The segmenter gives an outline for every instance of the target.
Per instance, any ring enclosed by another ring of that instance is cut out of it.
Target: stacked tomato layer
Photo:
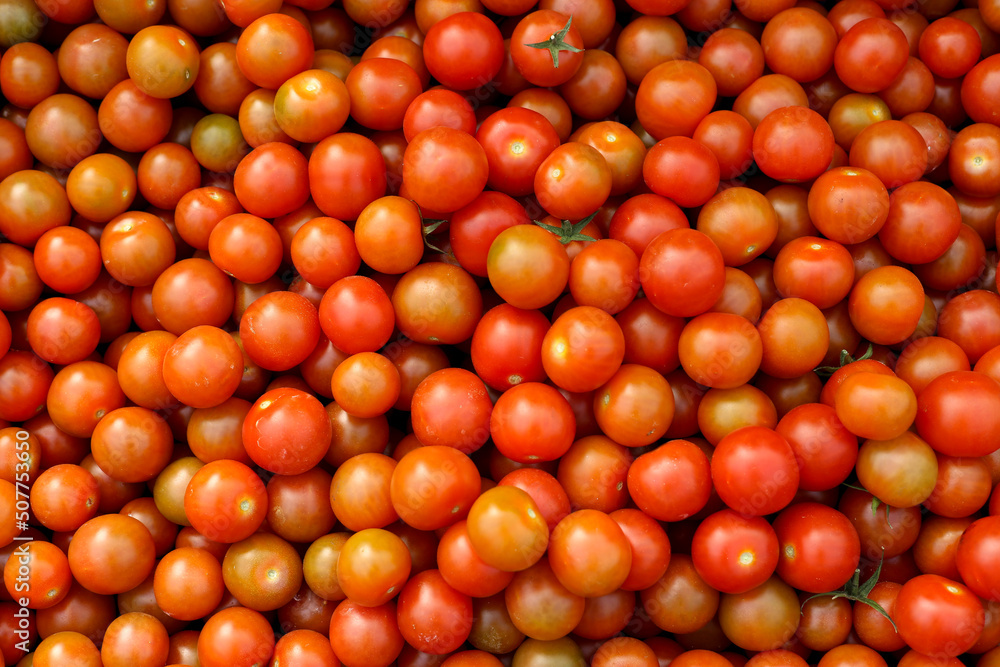
[[[1000,303],[996,278],[1000,177],[1000,1],[935,0],[455,0],[4,0],[0,27],[0,511],[1,515],[0,667],[325,666],[888,666],[1000,666]]]

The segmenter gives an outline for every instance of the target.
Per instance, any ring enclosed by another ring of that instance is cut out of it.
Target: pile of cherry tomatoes
[[[1000,311],[997,270],[1000,205],[1000,0],[198,0],[4,0],[0,9],[0,421],[0,667],[388,667],[732,667],[997,667],[1000,663]]]

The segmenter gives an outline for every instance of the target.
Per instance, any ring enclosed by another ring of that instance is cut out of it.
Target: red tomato
[[[473,611],[471,598],[457,591],[447,584],[439,571],[431,569],[417,574],[409,580],[400,592],[397,610],[399,627],[404,639],[417,650],[437,655],[448,654],[458,649],[468,637],[473,625]],[[448,628],[448,632],[442,633],[440,628]]]
[[[676,229],[663,232],[651,241],[640,258],[640,281],[646,297],[658,308],[667,314],[682,317],[691,317],[707,311],[722,294],[725,280],[723,254],[706,234],[693,229]]]
[[[424,37],[423,54],[430,74],[444,85],[457,90],[471,90],[488,84],[500,70],[504,60],[503,37],[495,24],[484,15],[476,12],[458,12],[434,24]]]
[[[321,140],[310,154],[308,166],[309,189],[314,201],[324,214],[340,220],[355,220],[366,206],[386,193],[386,180],[385,161],[376,144],[362,135],[350,133],[338,133]]]
[[[537,310],[523,310],[507,304],[502,304],[487,311],[478,324],[471,340],[471,359],[476,372],[488,386],[499,391],[504,391],[523,382],[542,382],[545,378],[541,353],[543,338],[550,325],[548,319]]]
[[[549,214],[559,219],[580,220],[594,214],[605,202],[610,194],[612,185],[612,173],[604,156],[596,149],[586,144],[570,141],[553,149],[540,164],[534,176],[533,189],[539,204]]]
[[[453,212],[472,202],[483,190],[487,182],[489,167],[487,156],[482,146],[468,133],[448,127],[438,126],[422,131],[407,145],[403,163],[403,184],[413,199],[421,208],[448,213]],[[449,188],[440,188],[441,179],[448,179]]]
[[[546,373],[555,385],[565,390],[578,393],[594,390],[612,378],[621,365],[624,357],[624,339],[621,328],[613,318],[603,310],[589,306],[579,306],[568,310],[555,320],[543,339],[542,346],[542,362]]]
[[[783,437],[772,429],[756,426],[747,426],[732,432],[721,440],[716,447],[711,463],[712,479],[719,496],[730,507],[749,516],[762,516],[781,510],[791,502],[798,487],[799,473],[791,447]]]
[[[753,152],[756,163],[765,174],[780,181],[789,182],[798,182],[811,180],[827,170],[833,157],[834,141],[833,133],[825,119],[813,110],[790,105],[773,111],[763,118],[754,131],[753,142]],[[803,146],[809,146],[807,159],[803,157]]]
[[[669,198],[682,207],[689,208],[700,206],[706,202],[715,194],[719,184],[720,170],[719,162],[713,151],[697,140],[682,136],[666,137],[649,149],[643,162],[643,177],[647,185],[656,193]]]
[[[384,289],[372,279],[362,276],[350,275],[337,280],[324,293],[318,311],[321,328],[326,336],[335,347],[349,354],[375,351],[387,343],[392,333],[394,325],[394,315],[391,303]]]
[[[774,521],[773,525],[779,544],[776,572],[784,581],[799,590],[812,593],[826,592],[838,589],[850,579],[858,565],[860,557],[860,540],[850,520],[839,511],[818,503],[804,502],[785,508]]]
[[[638,457],[628,470],[628,491],[641,510],[661,521],[679,521],[694,515],[704,507],[709,500],[712,483],[708,457],[697,445],[685,440],[674,440],[663,444],[654,450]]]
[[[550,87],[559,85],[569,80],[582,65],[584,43],[579,31],[572,23],[570,17],[557,11],[543,9],[530,13],[518,22],[511,36],[510,56],[516,68],[526,80],[539,87]]]
[[[516,487],[504,485],[487,490],[478,497],[469,511],[467,529],[469,542],[477,557],[489,566],[503,572],[517,572],[531,567],[542,558],[548,545],[550,535],[548,526],[537,505],[528,493]]]
[[[411,404],[411,417],[414,434],[423,445],[452,447],[466,454],[470,454],[483,446],[490,436],[491,415],[494,407],[483,381],[470,372],[459,368],[446,368],[431,373],[416,386]]]
[[[408,453],[400,459],[393,473],[390,490],[393,507],[404,522],[420,530],[434,530],[449,526],[465,518],[481,490],[480,478],[475,466],[467,456],[455,448],[431,445],[417,448]]]
[[[925,654],[955,656],[964,653],[975,643],[983,627],[983,607],[978,597],[963,584],[938,575],[924,574],[907,581],[896,598],[894,617],[901,637],[912,649]],[[939,623],[945,619],[948,623]]]
[[[576,428],[576,420],[570,405],[560,392],[551,386],[536,382],[525,382],[505,391],[497,401],[490,417],[489,432],[497,449],[505,456],[517,462],[524,463],[556,460],[568,451],[573,442]]]
[[[636,113],[643,128],[656,140],[678,135],[691,136],[700,122],[714,107],[717,95],[717,87],[710,71],[698,63],[685,60],[669,60],[654,67],[643,77],[636,94]]]
[[[773,528],[761,517],[742,515],[730,509],[725,509],[704,518],[695,530],[691,546],[691,556],[693,564],[699,575],[713,588],[724,593],[743,593],[761,585],[771,577],[777,565],[779,556],[779,544]]]
[[[787,440],[797,459],[799,471],[799,486],[802,490],[813,491],[832,489],[847,479],[853,470],[858,454],[858,437],[849,432],[838,418],[834,409],[830,406],[819,403],[808,403],[793,408],[780,419],[774,430]]]
[[[1000,421],[993,405],[1000,400],[1000,383],[985,375],[971,371],[952,371],[935,378],[923,389],[917,400],[916,425],[918,433],[937,451],[950,456],[984,456],[993,452],[1000,427]]]
[[[283,475],[294,475],[304,473],[319,463],[328,450],[332,431],[329,416],[319,401],[308,393],[290,388],[278,388],[265,393],[257,400],[244,419],[242,430],[243,443],[250,458],[264,469]]]

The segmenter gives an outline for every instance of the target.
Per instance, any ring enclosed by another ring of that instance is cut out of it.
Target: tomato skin
[[[190,329],[172,342],[163,355],[162,372],[162,381],[168,395],[177,397],[187,405],[197,408],[208,408],[217,406],[230,398],[239,386],[243,373],[240,367],[243,359],[241,350],[229,333],[215,327],[200,326]],[[164,334],[164,338],[172,334]]]
[[[798,626],[801,614],[797,597],[793,589],[775,575],[761,585],[743,594],[724,594],[721,598],[719,608],[719,622],[725,636],[735,644],[745,650],[762,651],[778,648],[791,638]]]
[[[75,667],[97,667],[103,664],[101,653],[92,640],[85,635],[76,631],[67,630],[56,632],[41,640],[32,655],[32,664],[41,667],[52,667],[69,664]]]
[[[678,340],[678,357],[685,372],[696,382],[704,386],[722,389],[731,389],[748,383],[760,367],[763,356],[763,347],[760,333],[746,318],[728,313],[709,312],[697,316],[686,324]]]
[[[34,16],[57,20],[34,42],[11,45],[31,0],[13,0],[14,24],[0,27],[0,116],[0,263],[0,506],[13,508],[11,432],[30,431],[31,517],[77,580],[31,600],[68,596],[37,615],[36,662],[98,664],[105,630],[105,663],[126,663],[124,629],[141,637],[152,623],[157,653],[171,634],[168,664],[467,665],[657,664],[867,664],[973,663],[1000,638],[1000,575],[996,575],[1000,466],[1000,299],[994,289],[1000,182],[999,0],[959,10],[940,0],[899,12],[903,0],[799,0],[658,0],[346,0],[225,0],[96,0],[100,24],[85,25],[92,0],[67,0]],[[870,573],[884,555],[883,580],[871,595],[902,620],[900,635],[868,608],[840,599],[805,604],[796,639],[793,598],[836,589],[856,566]],[[293,571],[301,557],[304,586],[281,586],[221,567],[259,542],[280,543]],[[368,557],[350,553],[370,529],[390,536],[395,569],[381,592],[337,572]],[[870,340],[876,357],[844,368],[824,383],[816,366],[836,365],[841,347],[857,357]],[[121,551],[105,559],[90,521],[119,525]],[[12,663],[11,613],[17,603],[0,603],[0,665]],[[548,226],[592,214],[584,239],[565,243]],[[116,437],[111,428],[123,414],[145,415],[157,428]],[[564,27],[579,53],[529,47]],[[370,394],[352,379],[377,366]],[[58,304],[67,307],[62,324],[42,317]],[[949,578],[943,594],[918,574]],[[204,587],[185,608],[180,588]],[[85,572],[83,552],[104,571]]]
[[[919,181],[905,184],[893,191],[890,197],[889,215],[878,236],[882,244],[893,257],[905,263],[918,264],[930,262],[938,258],[957,239],[961,226],[961,213],[952,196],[939,186]]]
[[[240,462],[223,459],[208,463],[196,472],[189,483],[185,492],[184,507],[187,518],[198,532],[214,541],[230,543],[237,542],[253,534],[265,519],[267,510],[267,492],[264,484],[252,469]]]
[[[571,592],[560,582],[546,558],[542,558],[531,567],[517,573],[505,592],[504,597],[510,618],[515,628],[532,639],[550,641],[566,636],[582,619],[585,608],[585,599]]]
[[[822,309],[831,308],[843,300],[849,293],[854,281],[855,268],[850,254],[844,246],[838,242],[813,236],[800,236],[789,241],[779,250],[775,258],[774,277],[776,287],[782,296],[803,298]]]
[[[558,54],[558,65],[547,49],[533,48],[528,45],[546,41],[554,34],[566,27],[570,17],[560,12],[544,9],[540,9],[529,14],[519,21],[511,35],[510,54],[514,64],[523,77],[536,86],[543,87],[557,86],[567,81],[573,76],[583,63],[583,40],[578,29],[571,25],[563,40],[574,47],[579,51],[560,50]]]
[[[610,194],[612,185],[612,173],[603,155],[594,148],[586,144],[571,141],[554,148],[538,167],[534,177],[534,192],[539,203],[546,212],[558,219],[579,220],[593,214],[607,199]]]
[[[471,337],[482,313],[482,296],[477,284],[470,274],[460,267],[437,262],[418,265],[403,275],[396,284],[391,296],[391,300],[396,316],[396,325],[402,334],[416,342],[430,344],[459,344]]]
[[[83,360],[95,350],[100,338],[100,324],[96,313],[88,306],[78,301],[62,297],[54,297],[43,300],[30,310],[27,320],[27,338],[31,348],[39,357],[53,364],[66,365]]]
[[[473,275],[483,277],[488,275],[487,258],[490,247],[499,233],[508,228],[517,225],[528,225],[531,221],[523,206],[511,196],[503,192],[485,191],[469,204],[453,213],[449,221],[449,240],[454,254],[459,264]],[[488,160],[490,157],[489,144],[485,144]],[[491,162],[490,172],[492,177],[495,173],[495,169]],[[496,115],[484,122],[480,129]],[[489,187],[498,187],[493,183]]]
[[[700,523],[693,536],[691,548],[692,561],[700,576],[713,588],[723,593],[743,593],[763,584],[773,574],[779,558],[779,542],[774,530],[762,517],[744,516],[728,508],[708,516]]]
[[[753,140],[753,151],[755,160],[763,172],[769,176],[783,182],[798,182],[811,180],[822,173],[828,168],[833,157],[834,139],[832,131],[824,118],[811,109],[791,106],[775,110],[763,118],[755,130]],[[799,152],[804,145],[810,146],[808,161],[803,159]]]
[[[385,160],[375,143],[359,134],[340,132],[321,140],[311,154],[308,163],[309,189],[313,200],[325,215],[345,221],[355,220],[366,206],[386,193],[386,171]]]
[[[469,455],[484,445],[490,436],[491,415],[494,408],[483,381],[474,374],[466,370],[457,368],[445,368],[432,373],[417,385],[411,404],[411,421],[414,434],[423,445],[452,447]]]
[[[331,377],[331,392],[335,401],[345,412],[357,418],[368,419],[385,414],[398,400],[401,389],[401,381],[397,367],[384,355],[374,352],[362,352],[344,359],[336,368]]]
[[[851,166],[864,168],[870,170],[889,188],[896,188],[918,179],[925,173],[927,166],[927,145],[922,136],[915,128],[901,121],[884,120],[866,127],[860,131],[851,144],[849,161]]]
[[[697,230],[681,228],[665,231],[652,240],[642,253],[639,270],[640,282],[646,297],[659,309],[669,315],[680,317],[692,317],[708,310],[718,299],[722,292],[725,282],[725,268],[722,253],[707,235]]]
[[[684,208],[693,208],[703,205],[716,193],[719,183],[720,168],[718,160],[713,152],[697,140],[682,136],[666,137],[649,149],[643,161],[643,180],[655,193],[667,197]]]
[[[500,485],[481,494],[469,511],[467,527],[468,541],[474,552],[484,564],[503,572],[517,572],[531,567],[543,557],[548,546],[550,534],[549,528],[537,505],[529,494],[520,488],[508,485]]]
[[[331,617],[329,630],[330,642],[336,655],[347,665],[370,665],[374,667],[388,667],[399,655],[406,643],[398,629],[396,603],[392,602],[376,607],[364,607],[345,599],[338,606]]]
[[[242,430],[242,439],[248,455],[260,466],[274,473],[285,475],[295,475],[303,473],[317,465],[328,449],[332,431],[329,417],[322,405],[315,397],[303,391],[289,388],[279,388],[264,393],[254,404],[244,419]]]
[[[558,388],[577,393],[591,391],[598,388],[613,377],[620,367],[624,357],[624,336],[620,327],[611,315],[600,309],[590,306],[579,306],[568,310],[555,320],[543,339],[542,348],[542,363],[548,377]]]
[[[774,528],[780,546],[776,570],[780,577],[798,590],[813,593],[825,592],[839,588],[852,576],[860,558],[860,540],[850,520],[839,511],[818,503],[804,502],[785,508],[774,521]]]
[[[955,656],[962,654],[974,645],[983,627],[983,607],[978,597],[963,584],[934,574],[924,574],[911,579],[904,584],[896,599],[894,616],[900,635],[911,648],[919,652],[930,655]]]
[[[507,390],[497,401],[491,414],[489,432],[498,450],[512,460],[523,463],[539,461],[553,461],[565,454],[573,443],[576,426],[576,420],[568,401],[554,387],[536,382],[525,382]]]
[[[630,543],[617,523],[605,513],[596,510],[582,509],[565,516],[552,532],[549,543],[548,556],[549,563],[558,580],[571,592],[586,598],[600,597],[617,591],[630,573],[632,556]]]
[[[420,76],[408,63],[392,58],[376,57],[362,60],[350,70],[345,81],[350,100],[350,115],[361,125],[370,129],[383,131],[398,130],[402,128],[406,109],[422,90]]]
[[[732,432],[723,438],[716,447],[711,463],[712,479],[721,499],[730,507],[740,512],[753,516],[763,516],[782,509],[792,501],[799,483],[799,472],[791,447],[783,437],[772,429],[758,426],[747,426]]]
[[[335,654],[326,636],[315,630],[303,628],[298,628],[281,636],[276,642],[273,657],[274,664],[299,664],[305,667],[340,667],[341,663]]]
[[[848,305],[851,322],[861,335],[874,344],[892,345],[901,342],[913,334],[917,327],[925,304],[923,287],[917,277],[910,271],[900,266],[890,265],[875,268],[861,276],[857,281],[848,298]],[[894,314],[890,317],[886,314],[890,312]]]
[[[608,515],[617,522],[631,546],[632,556],[631,568],[628,576],[622,584],[622,590],[629,591],[644,590],[661,578],[669,565],[671,550],[669,539],[665,530],[653,519],[639,510],[627,508],[612,512]]]
[[[158,413],[143,407],[127,406],[108,413],[97,424],[91,436],[91,454],[104,472],[117,481],[129,483],[146,482],[156,477],[166,465],[171,455],[172,435],[168,424]]]
[[[952,371],[932,380],[923,390],[917,400],[916,424],[918,433],[937,451],[949,456],[984,456],[993,452],[1000,425],[994,405],[1000,398],[1000,384],[991,378],[975,371]]]
[[[393,473],[390,486],[392,504],[402,521],[419,530],[435,530],[447,527],[464,518],[481,492],[481,479],[477,469],[469,457],[455,448],[431,445],[412,450],[400,459]]]
[[[392,334],[394,319],[392,305],[383,288],[373,280],[364,276],[348,275],[333,283],[324,293],[318,311],[321,328],[332,344],[347,354],[376,351],[388,342]]]
[[[15,544],[3,570],[3,577],[7,595],[18,598],[23,607],[38,610],[54,607],[67,596],[73,581],[70,565],[65,554],[56,546],[49,542],[34,540]],[[81,567],[75,561],[73,566]]]
[[[594,402],[595,418],[604,433],[621,444],[632,447],[650,445],[665,434],[672,420],[674,409],[674,400],[670,385],[661,374],[647,367],[624,363],[610,380],[595,391]]]
[[[465,132],[448,127],[438,126],[420,132],[406,147],[403,165],[403,185],[412,198],[421,208],[444,213],[453,212],[472,202],[483,190],[487,183],[489,168],[486,152],[474,137]],[[443,178],[452,185],[448,188],[439,188]]]
[[[520,107],[510,107],[495,112],[481,123],[475,135],[477,140],[484,148],[489,166],[488,184],[491,188],[514,197],[530,194],[533,190],[535,174],[546,157],[560,145],[559,137],[551,122],[543,115],[534,110]]]
[[[559,482],[564,489],[572,506],[611,512],[626,507],[630,491],[626,488],[627,476],[634,459],[629,449],[600,434],[584,435],[575,441],[568,452],[560,459],[556,473]]]
[[[803,490],[818,491],[834,488],[847,479],[853,470],[858,454],[858,438],[847,430],[837,417],[835,409],[822,403],[810,403],[795,407],[782,417],[775,428],[790,444],[796,457],[800,473],[799,488]]]
[[[450,526],[442,536],[438,546],[436,557],[439,571],[447,583],[461,593],[479,598],[499,594],[513,578],[513,573],[499,569],[485,562],[478,554],[472,545],[466,521],[464,520]]]
[[[140,521],[129,516],[117,514],[107,514],[95,517],[83,524],[75,533],[67,554],[70,569],[75,580],[92,592],[106,595],[123,593],[137,587],[153,570],[155,555],[155,547],[150,533]]]
[[[225,589],[222,576],[221,563],[207,550],[191,547],[178,547],[164,556],[157,565],[154,575],[154,593],[157,599],[157,604],[169,611],[171,616],[183,620],[194,620],[210,614],[222,600]],[[188,596],[195,597],[195,600],[186,600]]]
[[[499,391],[504,391],[523,382],[539,382],[545,379],[541,353],[543,338],[550,325],[548,319],[537,310],[523,310],[507,304],[501,304],[484,313],[472,337],[470,353],[476,372],[487,385]]]
[[[198,659],[206,667],[230,667],[259,664],[270,659],[273,652],[275,641],[274,633],[265,617],[259,612],[242,607],[232,607],[218,612],[209,618],[198,639]]]
[[[1000,343],[1000,331],[996,323],[1000,322],[1000,296],[986,289],[973,289],[952,297],[941,309],[938,328],[938,335],[957,343],[968,356],[970,363],[975,363],[991,348]]]
[[[243,348],[248,357],[263,368],[275,371],[287,370],[304,361],[315,348],[319,341],[321,330],[317,307],[303,296],[287,291],[279,291],[266,294],[255,301],[245,310],[239,324],[240,336]]]
[[[338,582],[347,598],[353,602],[368,607],[378,607],[394,599],[410,575],[412,563],[410,553],[400,538],[389,531],[377,528],[366,528],[351,535],[341,547],[336,569]]]
[[[955,556],[955,562],[962,581],[974,592],[985,600],[996,600],[998,588],[997,573],[989,559],[989,553],[996,547],[1000,526],[1000,516],[993,515],[978,519],[969,525],[962,533]]]
[[[564,247],[554,235],[537,226],[524,224],[512,226],[498,233],[489,248],[486,263],[487,274],[494,289],[510,305],[524,309],[542,308],[558,298],[566,286],[569,278],[571,263]]]
[[[708,458],[698,446],[686,440],[672,440],[637,458],[628,469],[627,481],[629,493],[639,508],[647,514],[660,521],[679,521],[694,515],[708,503],[711,493],[711,471]]]
[[[654,67],[643,77],[636,94],[636,113],[644,129],[657,140],[676,135],[691,136],[699,123],[714,107],[717,95],[717,86],[709,70],[698,63],[684,60],[669,60]]]
[[[436,23],[425,35],[423,53],[430,74],[444,85],[456,90],[470,90],[486,84],[494,78],[500,70],[504,60],[503,41],[500,31],[492,21],[482,14],[471,12],[458,12]]]
[[[448,585],[438,570],[434,569],[415,574],[400,591],[397,610],[400,631],[407,642],[417,650],[438,655],[448,654],[458,649],[468,637],[472,627],[473,615],[471,598],[457,591]]]
[[[909,48],[904,32],[886,18],[867,18],[855,24],[840,39],[834,52],[834,66],[839,77],[853,90],[864,93],[872,93],[887,87],[902,70],[909,55]]]
[[[887,190],[878,177],[869,170],[857,167],[836,167],[820,175],[809,190],[808,203],[809,215],[819,231],[828,238],[843,244],[855,244],[869,239],[879,231],[888,217],[890,198]]]

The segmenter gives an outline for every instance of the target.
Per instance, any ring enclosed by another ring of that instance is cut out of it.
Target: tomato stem
[[[879,499],[872,494],[871,508],[873,516],[877,513],[879,506],[885,506],[886,522],[889,528],[892,529],[889,512],[890,506]],[[844,482],[843,486],[870,494],[871,492],[864,488],[864,487],[851,484]]]
[[[574,53],[580,52],[583,50],[566,42],[565,38],[571,26],[572,18],[571,16],[564,27],[559,31],[551,35],[549,39],[538,43],[524,44],[529,47],[548,50],[552,59],[554,68],[559,68],[559,51],[566,51]]]
[[[573,241],[596,241],[593,237],[580,233],[593,219],[597,214],[596,210],[594,213],[574,224],[568,220],[563,220],[561,227],[551,225],[538,221],[535,224],[556,235],[562,245],[566,245]]]
[[[873,575],[863,583],[860,582],[861,567],[856,568],[851,578],[841,590],[817,594],[808,598],[803,602],[803,606],[812,599],[822,597],[845,598],[851,601],[860,602],[869,606],[887,619],[894,629],[899,632],[895,622],[882,606],[869,597],[871,591],[878,582],[884,559],[884,550],[878,565]]]
[[[429,250],[443,254],[454,258],[453,253],[440,248],[430,241],[430,236],[436,232],[448,220],[440,219],[425,219],[419,204],[410,199],[416,206],[421,219],[423,240],[425,245]]]
[[[874,349],[872,344],[869,342],[868,347],[864,354],[855,359],[845,348],[840,351],[839,365],[835,366],[819,366],[813,370],[821,376],[828,377],[841,368],[853,362],[866,360],[872,357]]]

